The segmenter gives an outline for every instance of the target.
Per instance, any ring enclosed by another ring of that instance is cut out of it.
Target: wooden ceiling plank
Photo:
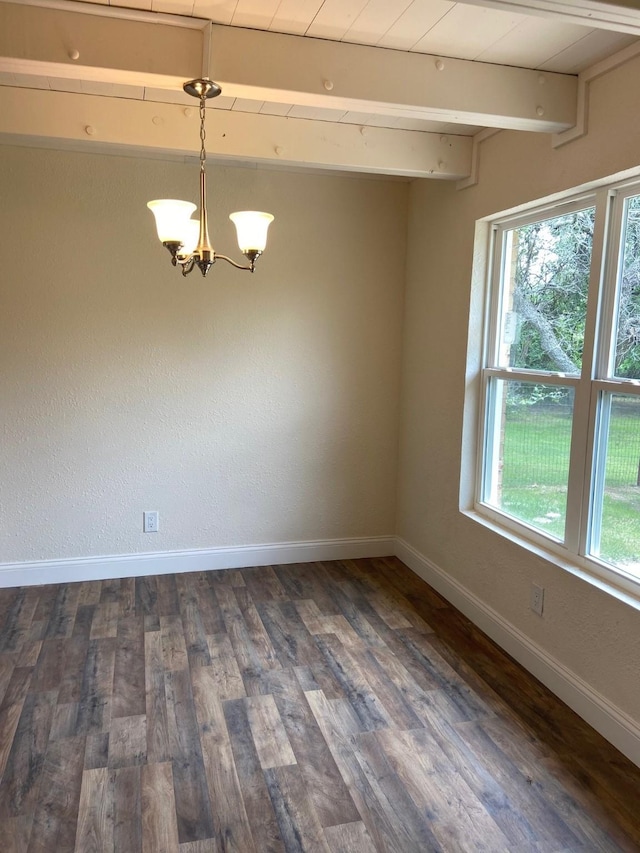
[[[414,0],[411,4],[387,31],[377,41],[378,46],[402,50],[409,50],[449,11],[455,6],[453,0]]]
[[[341,40],[353,22],[367,5],[368,0],[325,0],[307,31],[307,35],[317,38],[332,39]]]
[[[408,8],[411,4],[411,0],[398,0],[394,3],[389,3],[389,0],[370,0],[366,6],[352,23],[344,36],[344,40],[351,42],[369,44],[377,44],[383,34],[389,30]]]
[[[322,0],[282,0],[269,26],[269,30],[304,35],[313,21],[322,5]]]
[[[464,4],[482,6],[508,12],[519,12],[525,15],[540,15],[568,23],[579,24],[590,28],[603,29],[640,36],[640,7],[637,0],[460,0]]]

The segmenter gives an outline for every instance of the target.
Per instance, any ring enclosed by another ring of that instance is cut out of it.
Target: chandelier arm
[[[193,269],[195,265],[195,259],[192,254],[189,258],[184,261],[179,261],[181,268],[182,275],[186,277]]]
[[[242,265],[227,256],[215,252],[215,260],[221,259],[227,262],[236,268],[241,270],[245,270],[249,271],[253,273],[255,268],[255,262],[252,260],[249,265]]]

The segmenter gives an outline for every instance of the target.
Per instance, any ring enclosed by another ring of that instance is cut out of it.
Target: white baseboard
[[[393,536],[265,544],[246,546],[160,552],[14,563],[0,563],[0,588],[7,587],[73,582],[161,574],[189,572],[324,560],[349,559],[390,556],[395,551],[395,540]]]
[[[582,679],[566,667],[458,582],[402,539],[397,539],[395,555],[428,583],[538,679],[630,760],[640,767],[640,724],[614,705]]]

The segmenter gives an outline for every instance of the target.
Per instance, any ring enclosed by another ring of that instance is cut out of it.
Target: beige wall
[[[399,490],[398,535],[508,622],[640,723],[639,678],[640,644],[640,613],[563,570],[513,544],[460,513],[460,490],[467,494],[472,470],[473,437],[465,430],[467,464],[462,485],[460,470],[465,390],[474,391],[482,314],[482,276],[471,286],[476,219],[639,165],[640,161],[639,61],[635,61],[592,83],[589,136],[554,151],[549,137],[504,131],[486,141],[481,148],[479,185],[462,191],[441,182],[414,182],[411,191],[404,344]],[[529,611],[529,594],[532,581],[546,587],[544,619]],[[474,411],[466,411],[467,422],[472,428]],[[470,363],[466,362],[468,340]]]
[[[194,197],[197,191],[197,165],[81,153],[0,147],[0,227],[4,248],[0,290],[0,410],[2,416],[0,562],[392,534],[395,520],[400,352],[408,185],[361,178],[305,175],[245,168],[211,168],[212,235],[218,251],[239,256],[227,212],[252,206],[275,213],[268,249],[253,277],[220,262],[204,280],[197,271],[183,280],[158,242],[146,201],[156,197]],[[159,510],[161,533],[142,535],[142,511]]]

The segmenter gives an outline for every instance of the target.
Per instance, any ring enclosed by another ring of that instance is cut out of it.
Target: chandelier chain
[[[201,143],[200,158],[200,171],[204,173],[205,169],[206,154],[205,147],[206,134],[205,127],[205,114],[206,96],[203,95],[200,99],[200,139]]]

